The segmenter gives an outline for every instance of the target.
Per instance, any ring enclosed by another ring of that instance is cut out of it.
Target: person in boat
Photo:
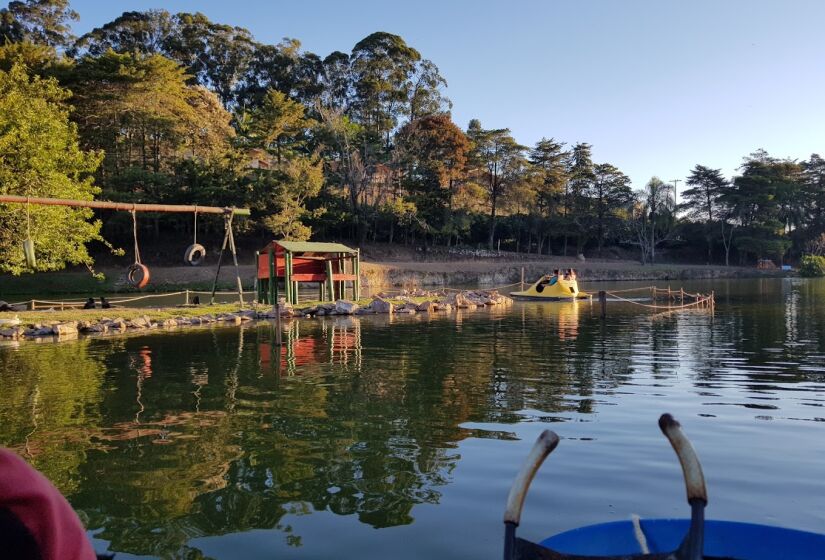
[[[103,309],[107,309],[111,308],[111,305],[105,297],[101,297],[101,308]]]
[[[95,301],[93,297],[89,297],[85,303],[83,307],[84,311],[86,309],[95,309],[96,307]]]
[[[94,560],[98,558],[79,518],[70,505],[49,480],[10,450],[0,448],[0,536],[0,557],[27,560]]]

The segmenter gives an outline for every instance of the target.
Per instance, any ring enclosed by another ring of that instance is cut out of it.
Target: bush
[[[825,276],[825,256],[806,255],[801,258],[800,275],[806,277],[821,277]]]

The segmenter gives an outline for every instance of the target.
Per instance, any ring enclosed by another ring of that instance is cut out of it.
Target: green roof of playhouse
[[[295,241],[274,241],[274,243],[291,252],[318,253],[348,253],[353,254],[359,251],[351,248],[339,243],[317,242]]]

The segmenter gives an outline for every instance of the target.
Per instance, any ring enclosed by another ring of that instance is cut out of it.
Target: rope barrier
[[[710,302],[710,296],[704,296],[700,299],[698,299],[694,302],[686,304],[674,305],[666,305],[646,304],[619,296],[614,292],[605,292],[605,294],[612,297],[617,300],[647,308],[654,309],[674,310],[687,308]]]
[[[40,305],[46,306],[79,307],[85,305],[87,299],[47,300],[32,299],[8,304],[11,305],[26,305],[30,304],[36,307]],[[114,306],[116,305],[149,299],[174,297],[187,294],[187,290],[169,293],[149,294],[127,298],[111,299],[107,302]],[[237,296],[237,291],[230,292],[217,292],[216,295],[226,295]],[[188,294],[212,294],[208,291],[199,291],[189,290]],[[255,292],[245,291],[243,295],[249,295]]]

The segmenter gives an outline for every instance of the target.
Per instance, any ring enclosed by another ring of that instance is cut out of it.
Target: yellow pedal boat
[[[576,279],[565,279],[564,277],[555,275],[545,275],[524,291],[513,292],[509,295],[515,299],[521,300],[538,301],[566,301],[578,299],[587,299],[591,297],[590,294],[579,291]]]

